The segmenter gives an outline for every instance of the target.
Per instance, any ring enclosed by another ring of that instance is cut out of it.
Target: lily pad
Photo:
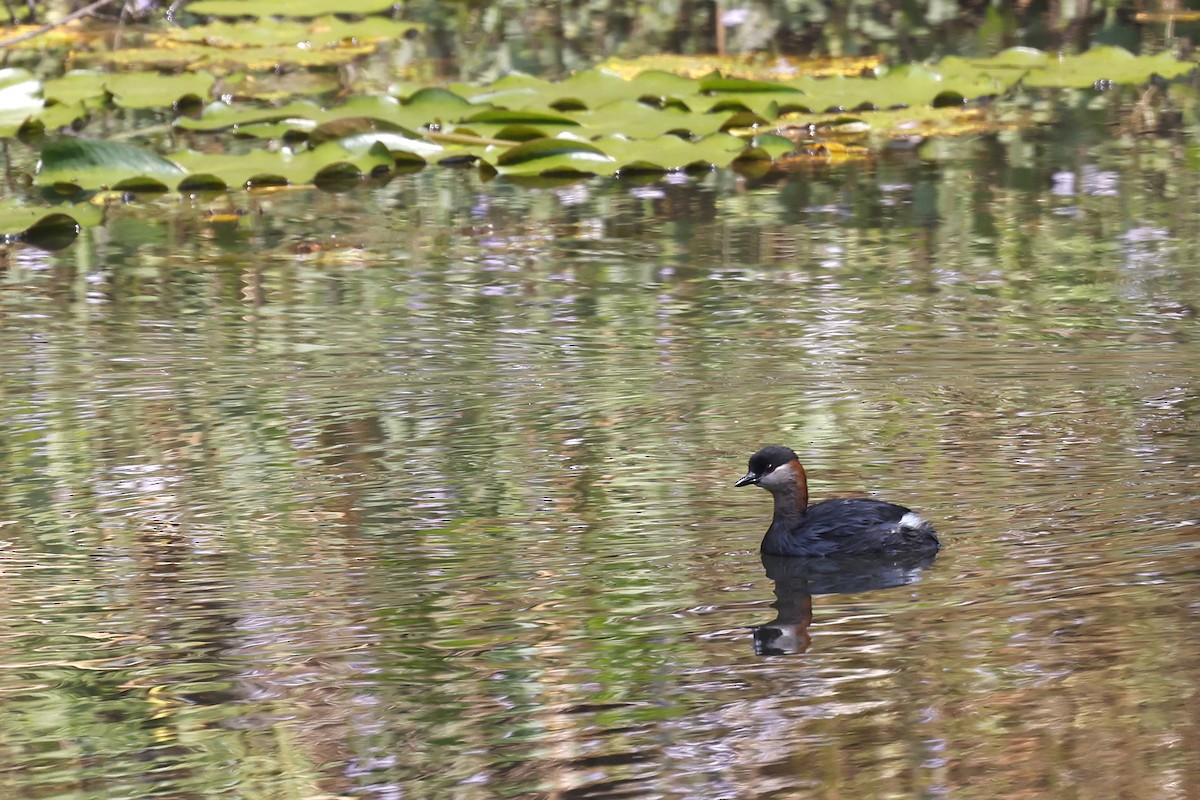
[[[113,95],[114,102],[120,107],[138,109],[169,107],[182,98],[190,96],[203,99],[207,97],[215,81],[215,76],[202,73],[184,73],[177,75],[164,75],[152,72],[134,72],[109,75],[104,83],[104,88]]]
[[[796,87],[780,83],[737,78],[728,78],[718,74],[705,77],[699,81],[699,90],[706,93],[724,93],[735,92],[739,93],[762,92],[796,93],[800,91]]]
[[[279,121],[291,118],[306,119],[316,121],[316,117],[323,112],[321,107],[309,101],[300,100],[280,107],[237,106],[224,102],[218,102],[205,106],[199,117],[180,117],[175,120],[174,126],[182,129],[196,131],[219,131],[247,124]]]
[[[620,163],[622,172],[657,171],[671,171],[696,166],[708,167],[713,166],[726,167],[747,150],[747,143],[743,139],[723,133],[715,133],[696,142],[686,141],[674,136],[664,136],[651,140],[629,139],[617,136],[607,137],[596,143]]]
[[[574,116],[582,125],[581,133],[590,137],[610,135],[623,135],[645,139],[654,139],[666,134],[682,134],[693,137],[701,137],[721,130],[733,114],[703,114],[671,108],[660,110],[632,100],[628,100],[606,106],[598,111],[581,113]]]
[[[348,165],[360,175],[368,175],[391,168],[395,164],[384,145],[376,144],[355,152],[348,149],[337,142],[329,142],[311,150],[295,152],[257,152],[239,155],[200,153],[184,151],[171,154],[171,159],[183,167],[189,174],[189,179],[181,183],[186,189],[203,178],[205,187],[213,185],[214,179],[231,188],[264,185],[295,185],[311,183],[324,172]]]
[[[257,0],[250,2],[243,0],[197,0],[187,5],[186,10],[192,13],[206,15],[235,17],[258,16],[311,17],[330,14],[354,14],[363,15],[380,13],[390,10],[394,4],[394,0]]]
[[[354,21],[344,20],[334,16],[324,16],[304,22],[289,20],[259,20],[252,25],[235,22],[217,22],[186,28],[173,28],[159,37],[158,41],[168,46],[174,42],[202,43],[214,48],[258,48],[268,46],[307,47],[335,47],[347,42],[361,43],[394,40],[421,29],[421,25],[377,17]]]
[[[61,138],[48,143],[42,151],[34,183],[41,186],[71,186],[86,190],[109,188],[148,189],[173,187],[186,172],[179,165],[148,151],[125,143],[73,138]]]
[[[495,160],[494,165],[498,173],[506,175],[535,175],[568,173],[572,172],[601,175],[612,175],[619,165],[618,161],[595,145],[567,138],[544,138],[523,143],[505,151]]]
[[[45,207],[17,205],[9,201],[0,204],[0,241],[16,238],[38,225],[69,226],[78,227],[78,221],[72,216],[52,207]]]
[[[267,72],[285,68],[320,68],[338,65],[375,52],[378,43],[361,44],[352,41],[332,47],[301,48],[293,45],[235,48],[217,48],[198,43],[178,42],[169,46],[142,48],[125,48],[108,51],[81,52],[76,59],[80,61],[100,62],[125,67],[154,67],[160,69],[203,69],[209,72],[222,74],[244,70]]]
[[[379,131],[354,134],[337,140],[340,145],[348,151],[357,153],[378,145],[383,146],[397,163],[426,163],[439,160],[447,155],[447,148],[440,144],[417,138],[413,138],[396,132]]]
[[[1042,69],[1031,70],[1025,78],[1025,85],[1035,87],[1083,88],[1094,85],[1097,81],[1104,80],[1122,84],[1138,84],[1146,82],[1154,74],[1169,79],[1189,73],[1196,68],[1196,64],[1178,61],[1168,52],[1153,56],[1136,56],[1121,48],[1115,47],[1096,47],[1078,56],[1052,60]]]
[[[81,104],[93,108],[97,108],[106,104],[108,93],[104,85],[106,80],[113,76],[109,73],[91,70],[76,70],[67,73],[60,77],[47,80],[43,86],[43,96],[47,102],[69,105]]]

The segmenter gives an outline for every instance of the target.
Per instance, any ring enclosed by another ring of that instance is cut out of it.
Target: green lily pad
[[[38,113],[30,118],[29,122],[38,126],[45,131],[54,131],[72,125],[89,114],[89,110],[83,103],[69,104],[55,104],[46,106]]]
[[[125,143],[73,138],[61,138],[49,143],[43,148],[34,183],[41,186],[73,185],[79,189],[90,190],[109,188],[148,189],[173,187],[186,172],[179,165],[148,151]]]
[[[64,220],[70,220],[69,224],[77,225],[74,219],[53,209],[45,207],[37,207],[19,206],[9,202],[0,203],[0,241],[19,236],[38,223],[49,218],[58,217]]]
[[[331,14],[355,14],[362,15],[382,13],[391,9],[395,0],[257,0],[250,2],[243,0],[197,0],[187,5],[186,10],[196,14],[233,17],[258,16],[312,17]]]
[[[794,152],[796,148],[796,143],[786,137],[774,134],[763,134],[753,137],[750,147],[760,150],[769,158],[773,160]]]
[[[10,240],[19,239],[33,242],[64,237],[73,238],[78,229],[96,227],[104,221],[104,211],[101,206],[89,203],[47,206],[37,205],[27,205],[11,200],[0,201],[0,240]]]
[[[576,121],[564,115],[540,112],[520,111],[513,111],[505,109],[487,109],[468,116],[460,120],[463,125],[486,124],[513,125],[517,124],[537,126],[542,125],[550,125],[562,127],[574,127],[580,124]]]
[[[531,97],[548,102],[555,96],[556,88],[561,84],[519,72],[511,72],[487,85],[464,83],[452,83],[446,88],[450,93],[473,102],[484,102],[503,106],[507,108],[521,107],[511,105],[503,101],[509,98],[521,99]]]
[[[654,70],[649,70],[638,74],[629,82],[635,90],[638,98],[649,97],[656,97],[661,99],[689,97],[700,93],[700,85],[698,81],[671,73]]]
[[[301,100],[278,107],[237,106],[224,102],[218,102],[205,106],[198,118],[188,117],[177,118],[174,122],[174,126],[182,129],[196,131],[217,131],[253,123],[274,122],[291,118],[307,119],[315,122],[318,115],[322,113],[321,107],[309,101]]]
[[[165,70],[202,69],[208,72],[222,74],[244,70],[267,72],[285,67],[296,68],[324,68],[346,63],[356,58],[374,53],[378,45],[373,42],[365,44],[350,42],[331,47],[300,48],[292,45],[234,48],[217,48],[198,43],[174,43],[168,47],[126,48],[102,51],[86,51],[79,54],[76,60],[106,63],[121,67],[152,67]]]
[[[811,111],[820,113],[830,108],[852,109],[865,105],[887,108],[900,105],[907,106],[930,105],[938,96],[948,92],[954,92],[966,98],[975,98],[1003,93],[1007,88],[1007,84],[995,77],[982,72],[962,69],[949,76],[945,76],[935,68],[918,65],[907,65],[889,71],[880,78],[801,78],[797,82],[807,94],[806,105]]]
[[[202,73],[184,73],[177,75],[164,75],[153,72],[134,72],[109,75],[104,83],[104,88],[113,95],[114,101],[119,107],[139,109],[169,107],[185,96],[193,96],[201,99],[207,97],[215,81],[215,76]]]
[[[283,139],[291,137],[302,138],[309,134],[319,126],[315,120],[304,118],[286,118],[281,120],[269,122],[240,124],[236,128],[236,136],[241,137],[267,140],[276,139]]]
[[[1144,84],[1154,73],[1168,79],[1189,73],[1197,67],[1194,63],[1180,62],[1169,51],[1153,56],[1135,56],[1120,47],[1097,47],[1077,56],[1050,61],[1045,68],[1031,70],[1025,77],[1025,85],[1036,87],[1081,88],[1094,85],[1097,81],[1106,80],[1122,84]]]
[[[107,103],[108,93],[104,85],[106,80],[112,77],[110,73],[88,70],[77,70],[66,73],[62,77],[46,80],[43,89],[43,96],[48,103],[58,103],[68,105],[83,104],[92,108],[97,108]]]
[[[706,93],[724,93],[735,92],[740,94],[754,92],[764,92],[795,93],[801,91],[795,87],[781,83],[724,77],[719,75],[713,75],[699,80],[699,90]]]
[[[1033,48],[1021,47],[1013,47],[1005,50],[990,58],[965,58],[950,56],[941,59],[936,66],[940,72],[956,74],[971,71],[997,76],[1009,81],[1014,81],[1029,70],[1044,67],[1049,64],[1051,57],[1048,53]]]
[[[283,101],[298,97],[308,97],[335,92],[340,86],[337,76],[326,71],[299,71],[276,73],[250,73],[245,71],[226,75],[222,81],[222,94],[238,100],[255,99],[267,101]]]
[[[180,185],[188,188],[203,178],[205,187],[213,185],[214,179],[231,188],[265,185],[297,185],[311,183],[325,172],[347,166],[362,176],[393,168],[394,162],[385,145],[376,144],[359,151],[351,151],[338,142],[329,142],[311,150],[296,152],[270,152],[262,151],[240,155],[200,153],[184,151],[171,154],[171,159],[183,167],[190,177]]]
[[[600,175],[613,175],[619,165],[618,161],[598,147],[589,143],[567,138],[544,138],[523,143],[503,152],[494,161],[494,166],[499,173],[505,175],[534,175],[567,173],[571,172]]]
[[[349,152],[356,153],[368,150],[377,145],[384,147],[396,163],[427,163],[441,159],[447,155],[447,148],[443,145],[417,138],[413,138],[397,132],[380,131],[354,134],[336,141]]]
[[[703,114],[671,108],[660,110],[632,100],[611,104],[598,111],[582,112],[573,116],[583,125],[579,132],[590,137],[621,135],[643,139],[653,139],[668,134],[680,133],[697,138],[721,131],[732,114]]]
[[[340,105],[325,109],[309,101],[298,101],[277,107],[239,105],[217,102],[206,107],[198,118],[180,117],[173,123],[181,129],[197,131],[214,131],[261,123],[275,123],[279,126],[273,130],[290,129],[305,131],[342,119],[357,118],[375,120],[411,130],[428,125],[446,125],[467,114],[487,111],[447,91],[429,89],[415,94],[408,102],[402,103],[387,95],[378,95],[355,97]],[[509,114],[507,118],[525,118]]]
[[[380,17],[373,17],[356,21],[347,21],[330,15],[306,21],[261,19],[251,25],[241,22],[216,22],[188,28],[171,29],[161,37],[163,42],[179,42],[202,43],[214,48],[259,48],[269,46],[297,47],[301,43],[308,47],[335,47],[349,41],[370,42],[395,40],[421,28],[419,24],[402,22]]]
[[[670,171],[696,166],[727,166],[747,150],[747,142],[742,139],[725,133],[716,133],[694,142],[673,136],[663,136],[651,140],[631,139],[619,136],[606,137],[597,141],[597,145],[619,162],[621,172],[658,171]]]

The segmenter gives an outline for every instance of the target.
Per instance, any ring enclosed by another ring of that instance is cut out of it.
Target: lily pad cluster
[[[1087,88],[1099,82],[1137,84],[1157,75],[1170,79],[1194,68],[1166,54],[1147,58],[1109,47],[1066,58],[1020,48],[986,59],[947,58],[936,64],[886,68],[873,59],[700,61],[705,73],[662,56],[636,61],[614,61],[555,81],[514,73],[486,85],[405,80],[372,89],[324,69],[400,43],[416,26],[383,16],[393,5],[377,0],[342,0],[334,10],[328,0],[251,4],[263,16],[250,25],[227,19],[149,34],[138,47],[110,51],[81,49],[70,56],[76,68],[45,81],[19,66],[0,70],[0,137],[21,139],[40,146],[40,158],[31,182],[60,203],[0,201],[0,234],[10,235],[64,216],[85,224],[96,215],[61,206],[106,190],[195,193],[309,184],[337,185],[429,165],[473,167],[510,177],[619,174],[733,167],[767,169],[801,158],[831,158],[869,154],[893,140],[994,129],[1013,124],[990,116],[979,102],[1025,87]],[[187,6],[190,12],[221,17],[239,16],[251,5],[227,0],[200,0]],[[118,113],[133,114],[134,126],[116,142],[94,132],[96,120]]]

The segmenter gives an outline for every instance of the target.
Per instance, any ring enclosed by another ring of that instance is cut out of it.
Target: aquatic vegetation
[[[1033,115],[1014,115],[1005,100],[1037,87],[1093,91],[1185,75],[1195,66],[1166,54],[1139,57],[1116,47],[1101,47],[1070,57],[1017,47],[986,59],[945,58],[936,63],[889,66],[874,57],[791,59],[662,56],[606,62],[556,81],[514,72],[486,84],[439,83],[414,77],[382,82],[377,70],[359,69],[364,57],[389,52],[421,26],[381,16],[392,4],[365,0],[337,5],[313,2],[255,5],[259,19],[251,26],[223,19],[147,33],[131,46],[108,50],[79,30],[58,77],[45,78],[21,65],[0,71],[0,136],[12,149],[40,155],[15,162],[28,165],[30,186],[51,191],[54,205],[34,194],[6,200],[0,234],[17,235],[50,216],[92,219],[58,203],[106,191],[221,191],[384,176],[396,169],[471,165],[492,175],[551,178],[725,168],[752,170],[787,169],[799,160],[866,158],[898,145],[910,148],[929,138],[997,131],[1037,123]],[[190,13],[223,16],[245,15],[245,4],[206,0],[189,5]],[[363,14],[355,20],[329,13]]]

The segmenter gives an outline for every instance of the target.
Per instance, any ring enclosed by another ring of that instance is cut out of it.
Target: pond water
[[[0,765],[12,797],[494,798],[1189,797],[1200,795],[1200,414],[1196,244],[1200,235],[1200,185],[1171,138],[1112,137],[1107,121],[1065,113],[1053,126],[946,144],[936,151],[754,180],[723,172],[649,181],[583,181],[536,189],[438,168],[339,195],[298,189],[188,205],[169,197],[109,208],[108,221],[59,252],[9,249],[0,287],[0,567],[5,575],[0,650]],[[913,506],[937,525],[946,547],[932,564],[807,580],[756,552],[771,511],[765,492],[731,488],[754,449],[777,441],[798,450],[816,498],[865,492]]]

